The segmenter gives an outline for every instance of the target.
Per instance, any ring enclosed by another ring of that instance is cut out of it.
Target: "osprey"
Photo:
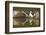
[[[31,23],[33,21],[33,17],[34,17],[39,13],[37,12],[32,15],[32,11],[30,11],[29,16],[26,12],[22,11],[14,11],[13,16],[14,22],[16,22],[16,24],[21,25],[19,24],[23,25],[28,21]]]

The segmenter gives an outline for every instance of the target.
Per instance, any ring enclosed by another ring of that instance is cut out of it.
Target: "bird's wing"
[[[33,17],[33,16],[30,12],[29,16]]]

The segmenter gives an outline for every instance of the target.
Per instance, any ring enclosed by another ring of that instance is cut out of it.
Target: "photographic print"
[[[19,7],[13,7],[13,28],[18,27],[40,27],[40,8],[31,8]]]
[[[5,33],[7,34],[20,33],[35,32],[44,32],[45,30],[44,31],[45,27],[45,4],[44,3],[40,3],[28,2],[22,2],[10,1],[5,1]]]

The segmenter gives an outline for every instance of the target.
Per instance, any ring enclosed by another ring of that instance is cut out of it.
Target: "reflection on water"
[[[23,27],[24,25],[26,28],[27,26],[31,26],[32,27],[34,26],[35,27],[35,26],[39,26],[39,15],[38,15],[39,13],[38,12],[33,15],[30,13],[29,16],[23,16],[22,14],[24,14],[25,12],[24,13],[21,13],[15,17],[14,21],[13,21],[15,24],[14,25],[19,27],[20,26]],[[21,15],[20,15],[21,14]]]

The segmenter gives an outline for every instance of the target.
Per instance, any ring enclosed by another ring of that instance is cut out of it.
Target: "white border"
[[[43,30],[43,5],[39,5],[31,4],[26,4],[16,3],[12,4],[14,3],[10,3],[9,6],[9,31],[12,32],[16,32],[27,31],[36,31]],[[40,23],[40,27],[33,27],[21,28],[13,28],[13,7],[26,7],[31,8],[29,7],[36,8],[40,8],[41,9],[40,12],[40,16],[41,14],[40,18],[41,22]]]

